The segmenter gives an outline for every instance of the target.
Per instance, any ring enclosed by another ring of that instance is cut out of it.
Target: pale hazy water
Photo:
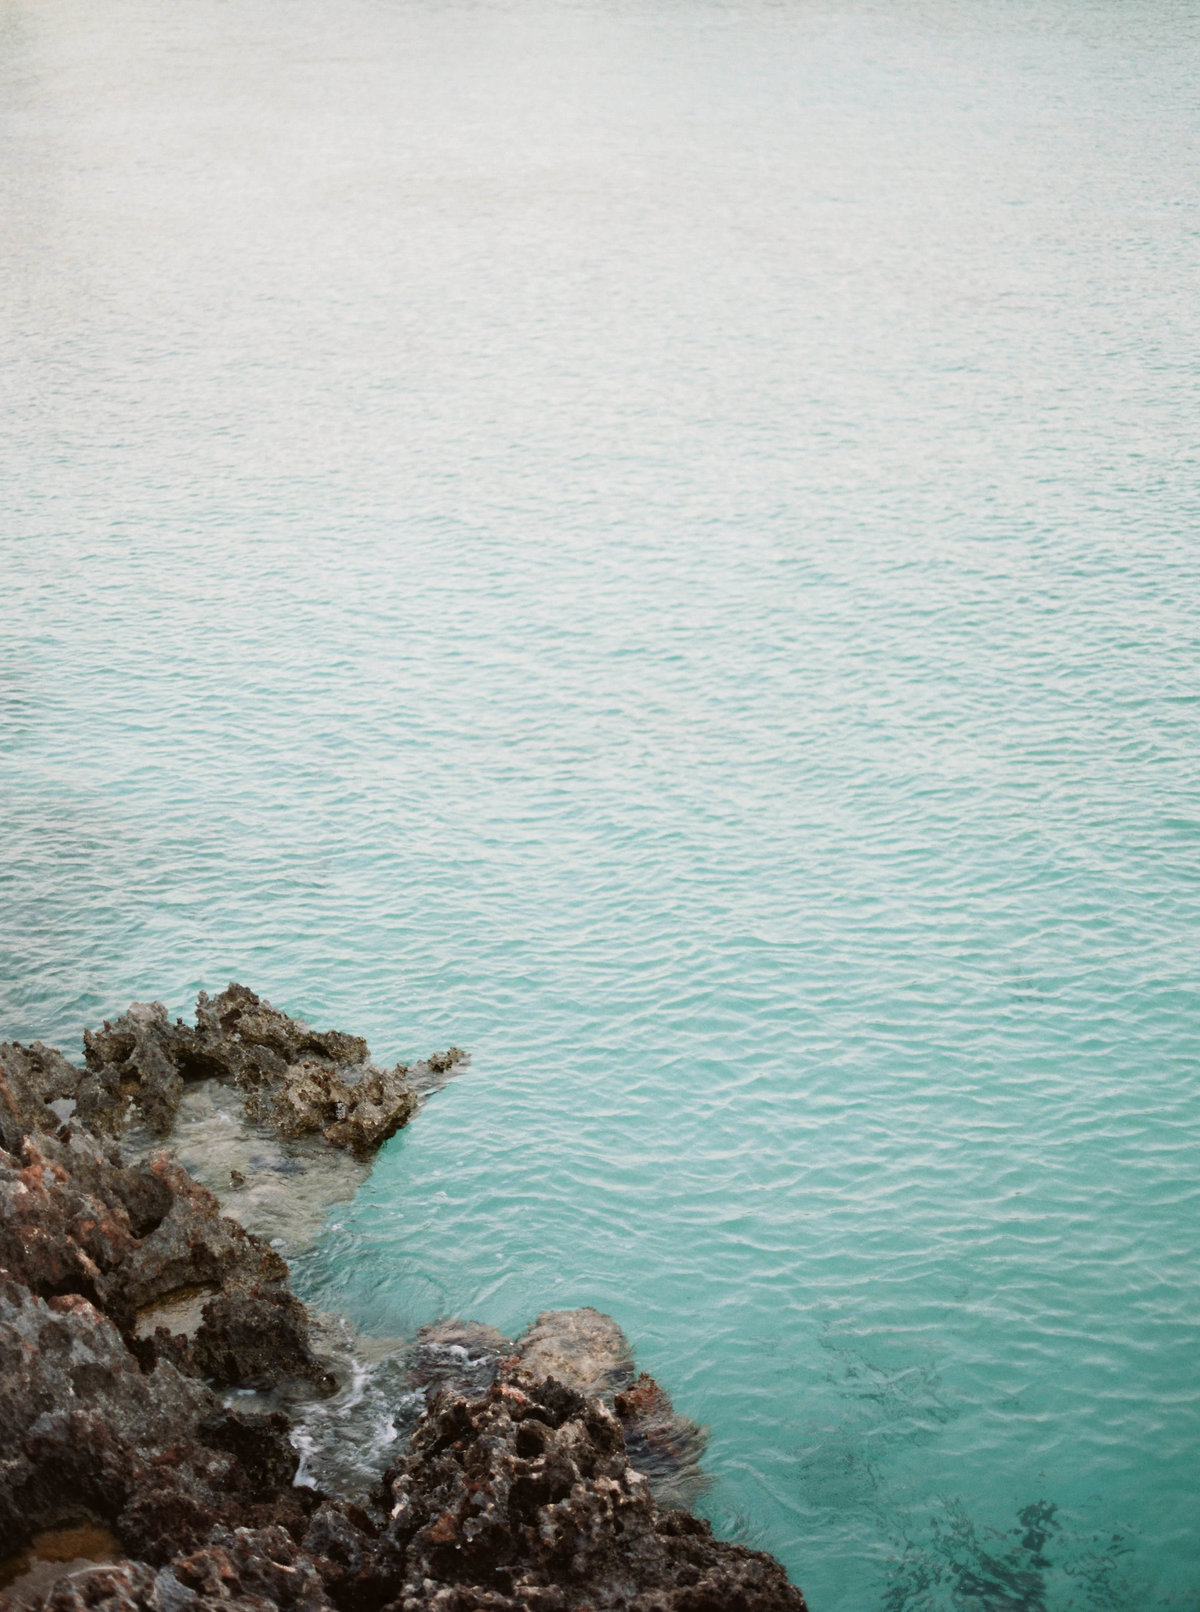
[[[381,1057],[468,1045],[475,1063],[396,1143],[299,1273],[305,1291],[384,1335],[448,1312],[518,1328],[540,1307],[591,1302],[616,1314],[684,1411],[712,1424],[710,1513],[720,1529],[780,1553],[818,1612],[1200,1608],[1200,1022],[1200,694],[1198,106],[1200,11],[1168,0],[459,4],[420,0],[0,0],[4,821],[0,1034],[61,1041],[136,997],[160,995],[174,1012],[237,976],[290,1010],[367,1035]]]

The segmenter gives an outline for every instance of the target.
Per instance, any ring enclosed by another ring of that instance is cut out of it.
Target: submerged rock
[[[543,1313],[514,1343],[493,1326],[447,1319],[422,1327],[410,1342],[377,1347],[347,1335],[332,1346],[345,1363],[340,1387],[330,1399],[298,1408],[295,1440],[304,1453],[304,1479],[362,1497],[374,1488],[382,1472],[441,1391],[470,1399],[513,1377],[552,1378],[587,1397],[601,1398],[620,1420],[631,1465],[647,1479],[656,1502],[691,1508],[710,1485],[701,1465],[708,1431],[675,1409],[666,1391],[648,1374],[634,1375],[633,1350],[618,1323],[591,1308]]]
[[[432,1323],[420,1329],[405,1355],[408,1380],[430,1397],[440,1388],[448,1388],[457,1393],[467,1395],[490,1388],[502,1363],[511,1356],[513,1345],[498,1329],[484,1324],[451,1320]]]
[[[701,1465],[707,1444],[707,1430],[675,1409],[667,1392],[649,1375],[641,1372],[631,1387],[613,1396],[613,1409],[623,1428],[630,1463],[645,1476],[656,1499],[663,1505],[691,1508],[711,1484]]]
[[[0,1047],[0,1608],[174,1612],[225,1606],[241,1612],[486,1612],[803,1612],[804,1601],[772,1558],[713,1540],[708,1524],[661,1501],[695,1496],[704,1436],[635,1365],[630,1344],[614,1320],[590,1309],[544,1312],[514,1343],[479,1323],[438,1322],[374,1364],[344,1363],[290,1289],[286,1262],[272,1246],[222,1213],[216,1196],[164,1152],[125,1157],[116,1141],[142,1128],[168,1134],[190,1089],[209,1081],[240,1093],[252,1120],[292,1145],[368,1155],[462,1059],[456,1050],[415,1069],[375,1070],[359,1037],[310,1030],[237,985],[199,1002],[196,1028],[170,1024],[160,1005],[140,1005],[85,1038],[86,1070],[40,1044]],[[363,1470],[314,1461],[321,1403],[327,1439],[365,1420],[381,1459]]]
[[[43,1531],[34,1536],[26,1550],[0,1565],[0,1586],[7,1584],[9,1596],[27,1602],[75,1572],[89,1570],[97,1564],[122,1560],[124,1552],[120,1542],[110,1531],[94,1524],[83,1523]]]
[[[533,1376],[550,1376],[587,1395],[610,1395],[632,1383],[634,1376],[634,1355],[628,1339],[615,1320],[588,1306],[572,1310],[542,1312],[513,1345],[513,1362]]]

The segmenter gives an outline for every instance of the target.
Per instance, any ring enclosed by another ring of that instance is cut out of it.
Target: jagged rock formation
[[[626,1608],[633,1612],[802,1612],[804,1603],[777,1563],[763,1554],[715,1542],[707,1524],[683,1511],[663,1511],[653,1503],[646,1480],[630,1466],[619,1421],[603,1404],[555,1381],[515,1372],[478,1399],[468,1400],[442,1392],[413,1436],[409,1453],[384,1481],[389,1505],[386,1535],[404,1564],[399,1592],[391,1601],[397,1612],[474,1612],[487,1607],[492,1612],[584,1612],[584,1608]]]
[[[87,1072],[77,1091],[77,1117],[93,1130],[120,1136],[134,1113],[158,1136],[167,1136],[188,1080],[218,1079],[241,1089],[248,1117],[289,1139],[319,1133],[329,1145],[366,1158],[417,1112],[420,1091],[427,1090],[466,1056],[454,1046],[419,1065],[382,1070],[371,1063],[364,1039],[337,1031],[318,1032],[287,1016],[247,988],[233,983],[214,999],[201,992],[197,1005],[195,1027],[170,1022],[161,1003],[137,1004],[100,1030],[83,1033]]]
[[[276,1252],[221,1214],[215,1197],[164,1157],[125,1166],[115,1148],[67,1126],[57,1135],[26,1135],[18,1156],[0,1150],[0,1268],[37,1297],[79,1296],[115,1325],[128,1348],[148,1370],[161,1358],[217,1383],[273,1387],[297,1380],[317,1389],[333,1389],[327,1371],[310,1349],[307,1311],[289,1290],[287,1265]],[[137,1321],[158,1303],[183,1293],[207,1295],[194,1335],[172,1336],[166,1326],[147,1334]]]
[[[646,1375],[635,1379],[632,1352],[619,1326],[592,1310],[545,1312],[515,1343],[480,1325],[444,1322],[423,1330],[404,1356],[405,1381],[422,1389],[429,1403],[401,1459],[363,1501],[298,1485],[290,1413],[230,1409],[222,1390],[270,1389],[275,1404],[302,1404],[337,1387],[280,1255],[222,1213],[215,1197],[165,1154],[124,1158],[117,1143],[133,1117],[161,1134],[168,1131],[187,1082],[215,1078],[243,1091],[251,1116],[284,1136],[320,1134],[329,1146],[368,1154],[415,1110],[419,1093],[445,1077],[461,1053],[410,1070],[376,1071],[360,1038],[309,1030],[238,985],[198,1005],[196,1029],[169,1023],[160,1005],[139,1005],[86,1038],[82,1071],[45,1046],[0,1046],[0,1587],[0,1608],[183,1612],[209,1607],[314,1612],[803,1612],[804,1601],[770,1557],[714,1541],[706,1523],[656,1502],[646,1472],[663,1495],[695,1478],[704,1436]]]
[[[588,1398],[601,1399],[620,1421],[631,1466],[648,1480],[654,1499],[670,1506],[691,1507],[709,1485],[700,1463],[706,1446],[706,1430],[676,1411],[666,1391],[648,1374],[637,1374],[630,1341],[614,1319],[589,1307],[541,1313],[514,1342],[494,1328],[458,1322],[439,1322],[421,1329],[406,1355],[406,1383],[423,1389],[429,1402],[439,1388],[469,1397],[490,1388],[496,1382],[551,1378]]]

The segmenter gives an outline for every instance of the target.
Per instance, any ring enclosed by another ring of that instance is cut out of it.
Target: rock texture
[[[441,1393],[412,1437],[410,1453],[385,1480],[389,1505],[387,1535],[404,1561],[404,1577],[394,1601],[398,1612],[470,1612],[487,1607],[495,1612],[579,1612],[598,1607],[627,1608],[632,1612],[803,1612],[803,1599],[774,1560],[760,1553],[713,1541],[710,1526],[686,1512],[658,1509],[644,1477],[630,1466],[620,1422],[605,1405],[554,1380],[515,1372],[475,1401]]]
[[[328,1144],[365,1159],[416,1113],[421,1093],[432,1088],[466,1056],[455,1046],[418,1065],[380,1069],[371,1063],[364,1039],[338,1031],[316,1031],[281,1012],[246,987],[233,983],[215,998],[199,995],[195,1027],[170,1022],[161,1003],[133,1004],[123,1016],[83,1035],[87,1069],[77,1092],[78,1117],[92,1129],[119,1136],[135,1116],[158,1136],[168,1135],[187,1081],[216,1078],[242,1090],[248,1117],[291,1139],[319,1133]]]
[[[201,997],[194,1030],[143,1004],[86,1037],[82,1071],[42,1044],[0,1047],[0,1608],[169,1612],[224,1606],[239,1612],[601,1612],[803,1612],[803,1599],[771,1557],[714,1541],[706,1523],[656,1500],[696,1476],[704,1438],[648,1376],[635,1377],[632,1353],[620,1327],[594,1310],[544,1312],[515,1343],[478,1324],[444,1322],[423,1330],[404,1355],[403,1383],[428,1401],[400,1460],[365,1499],[299,1486],[293,1415],[337,1385],[279,1253],[220,1213],[216,1198],[164,1153],[124,1157],[117,1142],[133,1120],[164,1135],[187,1082],[215,1078],[240,1088],[254,1114],[282,1135],[321,1135],[330,1147],[370,1154],[462,1056],[455,1051],[414,1071],[374,1069],[359,1038],[309,1030],[237,985],[213,1000]],[[274,1410],[235,1408],[230,1392],[268,1390]]]
[[[649,1481],[652,1494],[660,1502],[691,1507],[708,1485],[700,1464],[707,1441],[705,1429],[677,1412],[667,1394],[649,1374],[635,1375],[634,1353],[628,1339],[614,1319],[586,1306],[575,1310],[543,1312],[517,1340],[499,1367],[500,1374],[552,1378],[589,1397],[600,1397],[621,1422],[630,1463]]]
[[[198,1545],[218,1522],[244,1523],[261,1514],[301,1521],[308,1496],[290,1486],[297,1462],[283,1415],[249,1418],[225,1407],[210,1388],[164,1362],[145,1372],[109,1319],[81,1294],[64,1294],[45,1301],[8,1276],[0,1281],[0,1556],[13,1555],[33,1535],[67,1521],[88,1518],[108,1525],[131,1554],[160,1562],[184,1545]]]
[[[288,1268],[277,1253],[220,1213],[216,1198],[163,1156],[126,1166],[113,1146],[65,1126],[57,1135],[27,1134],[17,1155],[0,1150],[0,1268],[35,1296],[48,1299],[71,1294],[86,1300],[115,1326],[132,1353],[150,1370],[159,1358],[220,1384],[273,1388],[297,1381],[328,1392],[334,1385],[309,1346],[307,1313],[287,1287]],[[161,1301],[198,1288],[212,1292],[193,1336],[173,1335],[165,1325],[147,1337],[138,1316]]]

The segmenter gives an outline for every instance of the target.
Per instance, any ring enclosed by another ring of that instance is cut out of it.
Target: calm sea
[[[0,487],[2,491],[0,1034],[63,1043],[134,998],[160,996],[175,1013],[235,977],[311,1020],[365,1033],[380,1058],[466,1045],[474,1063],[386,1153],[298,1270],[305,1293],[385,1335],[452,1313],[518,1329],[541,1308],[589,1303],[615,1314],[682,1409],[711,1426],[707,1511],[720,1531],[780,1554],[818,1612],[1085,1612],[1200,1608],[1200,358],[1200,12],[1190,0],[247,0],[0,0]]]

